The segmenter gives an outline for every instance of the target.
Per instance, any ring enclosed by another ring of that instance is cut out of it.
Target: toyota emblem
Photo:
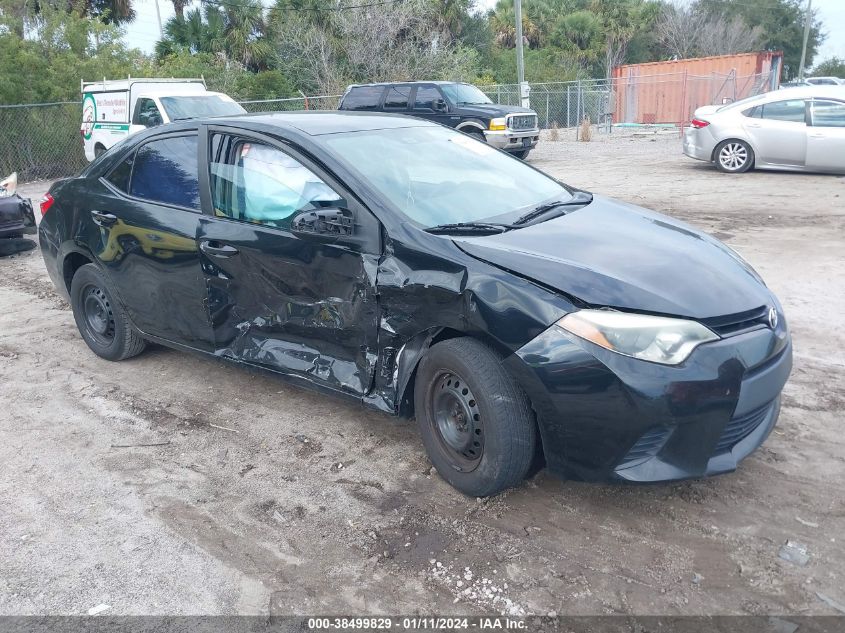
[[[776,310],[774,307],[770,307],[768,314],[768,322],[772,330],[776,329],[778,322],[778,315]]]

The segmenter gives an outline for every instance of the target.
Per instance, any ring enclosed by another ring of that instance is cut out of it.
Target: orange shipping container
[[[759,52],[624,65],[614,68],[613,73],[616,106],[614,116],[614,123],[673,123],[681,125],[690,119],[695,109],[703,105],[718,104],[737,100],[751,95],[776,89],[779,85],[783,56],[782,52]]]

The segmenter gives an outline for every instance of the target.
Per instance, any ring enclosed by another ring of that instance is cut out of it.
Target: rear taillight
[[[55,202],[53,197],[50,193],[46,193],[42,198],[40,202],[40,207],[42,218],[46,214]]]
[[[695,118],[694,117],[691,121],[691,126],[694,128],[698,129],[703,128],[711,124],[707,121]]]

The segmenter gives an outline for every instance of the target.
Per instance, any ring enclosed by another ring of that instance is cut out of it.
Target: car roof
[[[415,127],[437,127],[437,124],[421,119],[402,115],[372,112],[338,111],[291,111],[272,113],[260,113],[199,119],[198,122],[213,125],[231,125],[239,127],[256,127],[295,130],[311,136],[348,132]]]
[[[767,98],[775,98],[778,100],[791,97],[799,98],[818,97],[836,97],[845,98],[845,86],[841,85],[803,85],[799,86],[794,86],[766,93],[759,96]]]
[[[395,85],[413,85],[426,84],[441,85],[462,84],[466,84],[466,82],[435,80],[428,81],[422,80],[415,80],[411,81],[379,82],[359,84],[352,84],[347,87],[347,90],[359,87],[368,87],[372,86],[377,87]]]

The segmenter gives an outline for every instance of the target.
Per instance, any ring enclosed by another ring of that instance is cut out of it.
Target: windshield
[[[318,138],[352,170],[361,175],[399,211],[419,225],[426,228],[447,223],[514,220],[527,210],[550,200],[569,200],[572,196],[561,184],[524,163],[462,133],[437,126],[426,126],[332,134]]]
[[[235,102],[224,99],[217,95],[204,95],[200,96],[177,96],[161,97],[160,100],[171,121],[194,118],[233,115],[245,113],[245,109]]]
[[[455,104],[490,104],[492,102],[483,92],[473,85],[465,84],[443,84],[441,88],[449,100]]]

